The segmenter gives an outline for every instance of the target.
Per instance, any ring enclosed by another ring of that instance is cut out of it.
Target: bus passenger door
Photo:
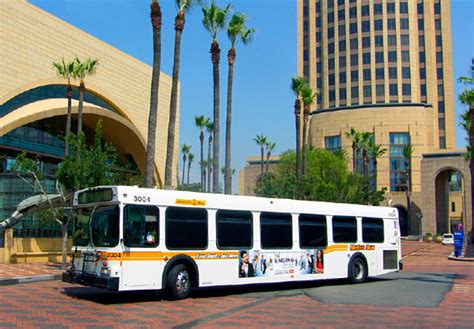
[[[124,208],[124,224],[123,228],[124,232],[123,246],[124,250],[122,260],[122,285],[125,290],[129,287],[141,287],[144,289],[160,289],[161,285],[161,278],[160,274],[163,263],[160,258],[162,253],[155,250],[159,243],[159,212],[158,208],[154,206],[136,205],[126,205]]]

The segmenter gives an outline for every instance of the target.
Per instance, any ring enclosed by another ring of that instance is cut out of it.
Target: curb
[[[30,276],[21,277],[7,278],[0,278],[0,286],[14,285],[19,284],[36,282],[60,280],[62,278],[62,274],[57,274],[56,275],[52,275]]]
[[[474,258],[470,257],[455,257],[452,253],[449,257],[448,255],[448,259],[456,261],[467,262],[474,262]]]

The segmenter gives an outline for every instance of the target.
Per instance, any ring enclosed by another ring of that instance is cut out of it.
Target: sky
[[[290,88],[291,77],[297,74],[297,25],[295,0],[232,0],[234,12],[243,12],[249,19],[248,26],[256,29],[255,37],[251,45],[237,45],[237,58],[234,70],[232,144],[232,166],[236,171],[233,180],[233,191],[238,192],[238,173],[245,166],[247,157],[259,155],[260,150],[253,139],[260,133],[276,144],[275,155],[295,147],[295,137],[293,108],[294,98]],[[30,0],[31,3],[148,64],[152,65],[152,33],[150,21],[150,0]],[[213,118],[213,92],[212,67],[209,51],[212,37],[202,26],[202,11],[194,8],[186,17],[185,29],[182,37],[180,75],[181,90],[180,101],[180,148],[183,143],[190,145],[195,158],[190,182],[199,182],[199,130],[194,123],[194,116],[202,115]],[[474,0],[451,0],[451,8],[453,43],[453,74],[456,79],[460,76],[469,74],[469,67],[474,54]],[[163,16],[162,45],[162,72],[172,75],[174,36],[174,20],[176,9],[174,0],[160,0]],[[220,167],[224,166],[225,122],[227,79],[227,54],[230,44],[225,33],[221,32],[218,36],[221,50],[221,103],[221,116]],[[465,135],[456,121],[457,147],[463,148]],[[457,118],[466,108],[456,101],[455,108]],[[463,89],[463,85],[455,82],[455,96]],[[222,6],[230,1],[217,1]],[[179,164],[181,169],[181,153]]]

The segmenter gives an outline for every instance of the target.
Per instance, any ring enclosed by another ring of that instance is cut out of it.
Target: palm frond
[[[257,135],[253,140],[260,146],[262,147],[266,144],[268,139],[267,138],[267,137],[262,134],[261,135]]]
[[[291,85],[291,89],[294,93],[296,97],[297,97],[301,96],[301,92],[304,87],[304,86],[308,84],[308,82],[306,78],[301,76],[295,76],[292,78]]]
[[[315,98],[316,100],[317,93],[313,92],[312,88],[307,83],[302,86],[300,95],[304,105],[307,106],[311,106],[314,102]]]
[[[469,106],[473,106],[474,104],[474,88],[470,88],[472,89],[466,89],[458,95],[458,99],[461,103]]]
[[[203,16],[202,23],[205,29],[211,33],[213,40],[216,40],[217,32],[224,29],[227,21],[228,14],[232,8],[230,4],[223,8],[219,7],[213,0],[209,7],[203,6],[202,9]]]
[[[176,5],[178,10],[181,11],[189,12],[192,8],[199,6],[201,6],[205,3],[204,2],[203,0],[176,0]]]
[[[235,47],[236,43],[240,40],[245,46],[254,40],[253,39],[255,33],[255,29],[251,28],[248,30],[246,26],[247,18],[244,14],[240,13],[235,13],[232,17],[230,21],[228,26],[227,33],[228,37],[231,42],[232,47]]]
[[[207,130],[210,134],[211,133],[214,131],[214,123],[210,121],[208,121],[208,123],[206,125]]]
[[[458,78],[458,82],[459,82],[470,85],[474,85],[474,81],[473,78],[469,77],[462,76]]]

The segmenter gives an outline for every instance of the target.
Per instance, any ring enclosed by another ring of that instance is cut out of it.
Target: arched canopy
[[[93,129],[99,120],[102,120],[103,132],[103,138],[114,145],[118,152],[122,154],[130,154],[134,159],[141,171],[145,172],[146,148],[146,144],[144,138],[135,126],[126,118],[114,111],[102,107],[92,103],[85,102],[83,110],[83,124]],[[65,107],[66,102],[64,98],[54,98],[41,100],[23,105],[10,111],[0,118],[3,124],[0,127],[0,137],[15,129],[36,121],[53,117],[67,115],[67,107]],[[72,111],[73,115],[77,115],[78,105],[78,101],[73,101]],[[161,180],[158,172],[155,166],[155,173],[158,178],[159,185],[161,185]]]

